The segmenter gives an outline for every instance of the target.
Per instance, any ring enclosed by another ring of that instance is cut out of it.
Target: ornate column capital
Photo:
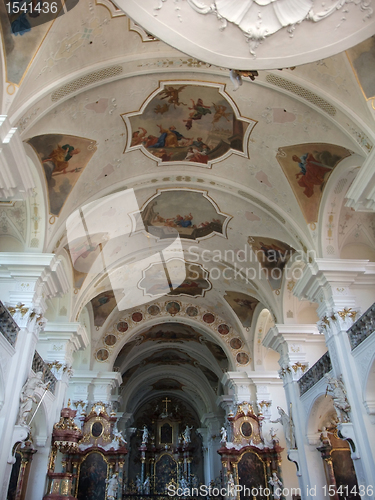
[[[26,308],[33,309],[42,314],[46,311],[47,307],[46,301],[56,296],[63,296],[69,289],[69,280],[61,258],[57,257],[53,254],[39,253],[7,253],[5,252],[0,254],[0,265],[2,269],[2,274],[0,279],[6,281],[10,290],[7,302],[11,307],[15,307],[20,303]]]
[[[39,338],[37,349],[46,361],[52,362],[56,361],[61,364],[71,366],[73,362],[73,353],[78,350],[84,350],[89,344],[89,338],[85,327],[78,322],[64,323],[56,323],[48,322],[43,333]]]
[[[306,265],[301,278],[294,288],[293,292],[298,298],[318,302],[318,307],[317,312],[320,318],[326,315],[333,310],[342,310],[345,308],[354,308],[357,306],[355,296],[352,289],[352,285],[367,287],[375,284],[375,264],[366,260],[324,259],[317,258],[312,262]]]

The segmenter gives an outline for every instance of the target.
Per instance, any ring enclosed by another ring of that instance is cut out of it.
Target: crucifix
[[[167,406],[169,402],[171,402],[171,400],[169,400],[166,396],[165,400],[162,400],[162,403],[165,403],[165,413],[167,413]]]

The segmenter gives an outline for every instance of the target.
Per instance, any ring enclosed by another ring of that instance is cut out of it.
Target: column
[[[347,423],[343,417],[337,427],[341,438],[347,439],[351,447],[353,461],[359,486],[364,485],[365,494],[361,497],[367,500],[375,498],[375,493],[367,495],[367,486],[373,486],[375,465],[374,457],[368,437],[371,433],[371,422],[362,401],[362,388],[357,366],[352,355],[347,331],[359,315],[357,311],[360,306],[365,310],[374,301],[375,267],[373,263],[358,260],[338,261],[326,259],[317,259],[305,267],[303,274],[293,291],[297,296],[318,302],[318,314],[321,319],[320,327],[325,337],[332,364],[333,378],[342,379],[347,395],[347,400],[350,406]]]
[[[42,317],[47,308],[46,301],[56,296],[61,296],[69,290],[69,284],[62,261],[51,254],[0,253],[0,262],[2,273],[0,279],[0,293],[4,302],[12,313],[14,319],[20,328],[17,341],[14,347],[15,352],[10,361],[7,368],[8,379],[4,401],[0,417],[0,441],[2,445],[0,451],[0,482],[2,490],[0,495],[0,499],[6,495],[13,459],[11,455],[11,451],[15,443],[23,441],[27,437],[28,429],[24,426],[15,425],[18,418],[20,392],[30,373],[31,365],[40,331],[44,328],[46,320]]]
[[[300,398],[299,393],[297,370],[292,369],[297,362],[302,366],[305,361],[304,356],[301,357],[303,363],[296,360],[295,353],[296,350],[295,345],[301,342],[307,333],[297,334],[299,325],[276,325],[268,331],[263,341],[263,345],[276,351],[280,354],[279,364],[281,368],[279,375],[282,380],[287,403],[284,409],[287,414],[292,416],[295,438],[295,443],[292,435],[286,435],[288,459],[296,464],[297,470],[297,475],[302,499],[306,500],[315,498],[316,494],[312,491],[310,491],[311,487],[316,487],[316,491],[320,493],[325,483],[320,457],[307,441],[306,432],[307,416]],[[302,331],[307,325],[301,325]],[[289,431],[284,427],[284,433]],[[312,466],[313,463],[318,466]]]

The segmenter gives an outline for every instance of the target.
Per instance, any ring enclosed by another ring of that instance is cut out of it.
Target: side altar
[[[88,415],[83,414],[80,418],[82,429],[75,423],[76,411],[68,407],[62,409],[60,421],[54,425],[52,437],[52,447],[47,475],[48,481],[47,495],[44,496],[44,500],[84,500],[88,497],[92,500],[122,500],[123,468],[126,456],[128,452],[125,439],[117,428],[117,417],[113,414],[108,415],[105,403],[98,402],[93,405]]]

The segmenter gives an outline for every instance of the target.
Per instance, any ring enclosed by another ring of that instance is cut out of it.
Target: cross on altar
[[[165,413],[167,413],[167,406],[169,402],[171,402],[171,400],[169,400],[166,396],[165,400],[162,400],[162,403],[165,403]]]

